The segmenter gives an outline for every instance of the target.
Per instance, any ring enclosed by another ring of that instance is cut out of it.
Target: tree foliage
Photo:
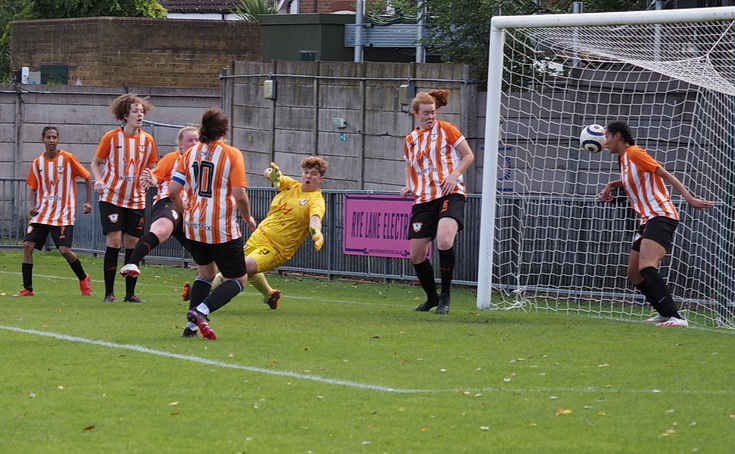
[[[16,20],[33,19],[52,19],[82,17],[115,16],[120,17],[144,17],[163,18],[167,17],[167,11],[155,0],[0,0],[0,30],[2,34],[0,38],[0,82],[10,82],[10,70],[14,68],[11,59],[10,37],[11,23]]]
[[[260,15],[267,14],[277,14],[278,10],[277,8],[278,0],[241,0],[232,8],[231,12],[237,16],[242,20],[249,21],[258,21]]]
[[[32,0],[0,0],[0,34],[0,83],[5,83],[10,81],[10,73],[12,68],[10,40],[10,24],[15,20],[22,19],[30,17],[29,8]]]
[[[109,16],[124,17],[146,17],[163,18],[167,16],[167,11],[155,0],[32,0],[30,11],[34,18],[42,19]]]
[[[487,66],[489,47],[489,30],[491,18],[496,14],[509,15],[552,14],[572,12],[573,0],[425,0],[428,7],[428,22],[431,28],[430,36],[424,39],[424,45],[440,53],[444,61],[474,65],[477,69],[478,82],[483,88],[486,84]],[[641,10],[646,9],[648,2],[644,0],[589,0],[584,3],[584,12],[595,12]]]

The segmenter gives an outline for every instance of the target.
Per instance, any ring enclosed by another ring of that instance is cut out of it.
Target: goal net
[[[484,175],[477,308],[572,312],[630,320],[649,318],[654,311],[626,279],[629,251],[639,221],[622,189],[613,203],[602,203],[595,197],[607,182],[621,178],[616,156],[606,149],[594,155],[580,148],[579,135],[584,126],[626,120],[636,141],[697,197],[716,202],[715,207],[704,211],[692,209],[675,189],[668,188],[681,217],[672,249],[658,268],[691,324],[732,328],[735,321],[735,223],[733,201],[735,187],[735,7],[679,10],[540,16],[495,17],[492,21],[484,169],[498,168],[497,177],[487,170]]]

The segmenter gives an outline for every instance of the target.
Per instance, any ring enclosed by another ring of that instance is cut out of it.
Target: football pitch
[[[22,288],[20,251],[0,251],[0,342],[3,362],[0,425],[0,451],[18,453],[61,452],[95,453],[150,452],[266,453],[728,453],[735,445],[735,335],[729,330],[694,328],[664,328],[609,319],[517,311],[477,311],[473,289],[455,287],[449,316],[413,312],[423,293],[419,287],[395,283],[316,279],[311,277],[268,275],[271,285],[284,291],[279,310],[270,310],[250,286],[210,319],[218,340],[180,338],[188,305],[180,299],[181,282],[193,280],[194,270],[167,266],[142,266],[137,292],[147,303],[103,303],[102,259],[79,255],[92,280],[92,297],[80,297],[76,278],[58,252],[34,253],[34,297],[11,297]],[[125,282],[118,276],[115,292],[121,301]]]

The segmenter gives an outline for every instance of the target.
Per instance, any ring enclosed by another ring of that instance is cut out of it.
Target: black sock
[[[677,309],[672,296],[665,282],[655,267],[647,267],[639,271],[645,280],[645,282],[649,288],[654,299],[658,305],[657,310],[662,316],[667,317],[682,318]]]
[[[132,255],[126,261],[126,263],[132,263],[136,265],[139,265],[143,258],[161,243],[158,238],[153,232],[148,232],[142,236],[133,250]]]
[[[105,294],[109,295],[114,293],[114,285],[117,269],[117,262],[120,248],[107,247],[105,252],[103,269],[105,285]]]
[[[645,297],[647,302],[658,312],[660,313],[659,306],[657,301],[650,288],[644,279],[640,284],[634,284],[634,287],[640,291]]]
[[[238,294],[243,290],[241,284],[236,280],[227,280],[216,288],[203,302],[209,309],[211,314],[228,303]]]
[[[137,281],[137,277],[127,276],[125,280],[126,293],[125,296],[127,298],[133,296],[135,293],[135,289]],[[130,260],[132,256],[134,249],[130,249],[126,248],[125,251],[125,264],[131,263]]]
[[[428,259],[423,262],[418,264],[414,264],[415,271],[418,279],[427,296],[427,301],[434,302],[439,298],[436,292],[436,283],[435,283],[433,267]]]
[[[69,264],[71,268],[77,277],[80,281],[85,279],[86,278],[86,274],[83,269],[82,265],[79,259],[77,258],[78,259],[74,262]]]
[[[453,276],[453,271],[455,263],[455,252],[453,247],[446,250],[439,250],[441,286],[441,294],[446,295],[450,295],[451,284]]]
[[[194,308],[200,304],[209,294],[211,290],[211,283],[201,279],[197,278],[191,287],[190,292],[189,310]]]
[[[33,292],[32,279],[32,275],[33,263],[22,263],[22,269],[23,287],[27,290]]]

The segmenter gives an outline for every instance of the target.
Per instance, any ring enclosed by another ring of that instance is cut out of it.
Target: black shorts
[[[639,252],[642,239],[649,239],[663,246],[669,253],[673,245],[673,239],[675,231],[678,225],[679,221],[665,217],[661,216],[650,219],[646,224],[641,225],[635,236],[632,246],[632,250]]]
[[[170,198],[166,197],[156,202],[153,206],[151,216],[151,225],[157,220],[163,218],[171,220],[174,226],[173,231],[171,235],[179,241],[185,249],[189,250],[189,243],[185,236],[183,228],[182,213],[177,210]]]
[[[458,232],[463,229],[465,205],[466,203],[466,196],[459,194],[452,194],[424,203],[418,204],[414,204],[412,208],[411,221],[409,225],[408,234],[408,239],[421,238],[430,238],[433,240],[436,236],[439,220],[443,218],[448,217],[455,219],[458,224]]]
[[[143,210],[138,210],[120,207],[107,202],[99,202],[100,217],[102,228],[102,233],[106,235],[111,232],[122,231],[126,234],[139,238],[143,235],[145,222]]]
[[[190,253],[197,265],[209,265],[214,261],[223,277],[233,279],[241,277],[247,274],[245,259],[243,252],[243,237],[225,243],[215,244],[210,244],[189,240]]]
[[[54,226],[45,224],[33,223],[28,226],[27,232],[23,241],[35,243],[34,249],[41,250],[45,244],[47,236],[50,234],[57,248],[64,246],[71,248],[73,241],[74,225],[60,226]]]

